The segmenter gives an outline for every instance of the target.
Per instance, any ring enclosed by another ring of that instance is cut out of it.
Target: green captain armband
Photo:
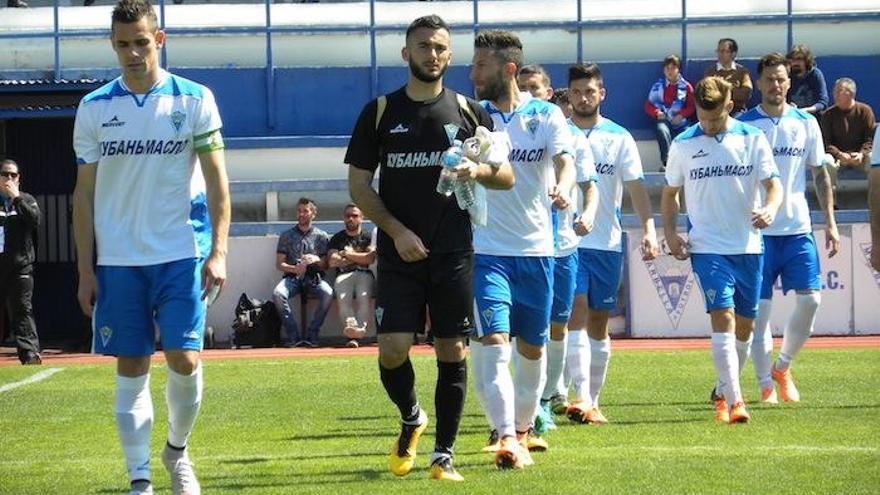
[[[225,147],[220,130],[218,129],[193,137],[195,150],[199,153],[208,152],[224,149]]]

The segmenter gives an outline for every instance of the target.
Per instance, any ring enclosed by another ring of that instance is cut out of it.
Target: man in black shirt
[[[452,454],[466,391],[465,338],[473,329],[472,236],[468,212],[458,208],[455,196],[444,196],[435,191],[441,168],[441,153],[458,141],[473,136],[478,124],[492,130],[492,119],[477,103],[443,87],[442,78],[451,60],[450,29],[442,19],[435,15],[418,18],[408,27],[402,55],[410,69],[406,86],[366,105],[357,122],[344,160],[349,166],[350,196],[378,226],[377,326],[380,375],[386,391],[401,413],[402,427],[389,458],[391,472],[402,477],[412,469],[419,437],[427,426],[427,416],[420,407],[414,390],[414,372],[408,356],[413,333],[424,327],[426,305],[430,308],[438,365],[438,379],[435,391],[437,418],[435,449],[431,459],[431,478],[442,480],[462,480],[453,467]],[[485,187],[507,189],[513,186],[513,174],[508,162],[476,163],[466,159],[456,167],[457,181],[477,181]],[[378,194],[371,186],[376,167],[381,166]]]
[[[345,228],[337,233],[330,239],[327,258],[329,266],[337,269],[334,285],[340,319],[344,324],[343,334],[349,339],[348,347],[358,347],[358,340],[365,336],[370,313],[370,304],[373,293],[374,279],[370,266],[375,259],[375,248],[371,242],[371,234],[362,230],[363,214],[356,204],[350,203],[344,208],[344,220]],[[353,300],[357,301],[357,311],[355,312]]]
[[[11,324],[15,337],[19,360],[25,365],[42,363],[39,351],[39,343],[33,316],[32,299],[34,285],[33,272],[35,235],[40,224],[41,215],[38,204],[33,196],[20,191],[20,169],[14,160],[5,159],[0,162],[0,233],[0,303],[9,309]]]

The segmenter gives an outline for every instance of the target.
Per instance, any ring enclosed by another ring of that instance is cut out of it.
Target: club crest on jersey
[[[171,122],[176,132],[180,132],[182,125],[186,118],[186,114],[180,111],[174,111],[170,116]]]
[[[644,261],[649,275],[670,321],[674,328],[678,328],[679,323],[691,294],[695,280],[690,262],[677,260],[671,254],[662,254],[653,260]]]
[[[104,326],[99,329],[99,333],[103,346],[107,346],[113,333],[112,329],[108,326]]]
[[[873,278],[879,290],[880,288],[880,272],[876,271],[872,269],[870,264],[871,250],[871,243],[860,243],[859,246],[864,258],[866,264],[869,270],[871,270]]]
[[[526,122],[526,127],[530,134],[533,139],[536,138],[537,131],[540,125],[540,119],[536,116]]]
[[[460,129],[458,125],[450,123],[444,125],[444,129],[446,133],[450,146],[454,145],[454,142],[457,136],[459,129]]]

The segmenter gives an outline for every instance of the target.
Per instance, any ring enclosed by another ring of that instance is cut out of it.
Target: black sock
[[[454,445],[458,431],[466,395],[467,383],[467,367],[466,360],[454,363],[437,361],[438,377],[435,393],[435,405],[437,418],[435,452],[452,455]]]
[[[389,397],[400,410],[401,417],[404,422],[412,422],[418,419],[419,411],[419,406],[414,387],[415,377],[411,362],[408,358],[400,367],[392,369],[387,369],[380,364],[380,377],[384,387]]]

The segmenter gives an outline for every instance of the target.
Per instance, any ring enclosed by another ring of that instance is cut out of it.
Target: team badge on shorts
[[[381,325],[384,313],[384,308],[377,306],[375,310],[375,315],[378,325]]]
[[[690,262],[677,260],[671,254],[661,254],[653,260],[644,261],[646,268],[671,323],[677,328],[692,291],[695,280]]]
[[[176,110],[170,116],[171,122],[176,131],[180,132],[182,125],[186,118],[186,114],[180,111]]]
[[[99,333],[103,346],[108,346],[111,337],[113,332],[109,326],[104,326],[99,329]]]
[[[483,310],[481,314],[483,318],[484,322],[485,327],[490,327],[494,314],[494,310],[490,309],[492,308],[488,308],[484,310]]]

